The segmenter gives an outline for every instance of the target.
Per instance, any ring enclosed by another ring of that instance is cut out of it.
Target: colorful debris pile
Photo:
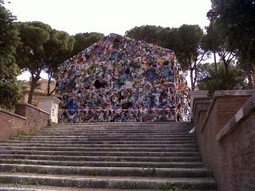
[[[137,41],[133,39],[114,34],[110,34],[103,39],[63,63],[60,68],[60,72],[57,81],[57,90],[60,100],[62,100],[61,112],[59,112],[59,120],[63,122],[81,122],[104,121],[111,121],[115,122],[120,121],[124,122],[133,121],[154,121],[167,120],[171,121],[182,120],[183,116],[188,114],[188,89],[186,81],[179,66],[176,62],[174,52],[142,41]]]

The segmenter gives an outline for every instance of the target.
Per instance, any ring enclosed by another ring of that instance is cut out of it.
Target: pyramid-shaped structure
[[[62,101],[61,109],[59,113],[59,120],[63,122],[119,121],[155,121],[166,120],[173,121],[180,120],[184,114],[187,114],[187,84],[180,68],[175,59],[174,52],[171,50],[115,34],[110,34],[104,38],[63,63],[60,68],[59,75],[57,79],[57,90],[59,99]]]

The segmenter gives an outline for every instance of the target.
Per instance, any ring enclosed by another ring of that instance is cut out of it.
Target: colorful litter
[[[60,72],[57,81],[57,88],[58,98],[62,101],[61,110],[59,113],[59,122],[71,122],[75,123],[82,122],[106,121],[113,122],[127,122],[166,121],[181,121],[189,115],[188,87],[184,76],[180,67],[176,61],[173,50],[166,49],[141,41],[137,41],[133,39],[115,34],[111,34],[63,63],[60,68]]]

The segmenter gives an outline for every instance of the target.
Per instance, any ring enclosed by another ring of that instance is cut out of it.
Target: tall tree
[[[51,95],[54,91],[56,89],[51,90],[50,87],[51,82],[58,70],[58,66],[71,56],[73,49],[75,39],[67,33],[62,31],[52,30],[50,33],[50,40],[46,42],[44,47],[45,51],[45,61],[47,66],[46,71],[48,75],[48,82],[47,95]]]
[[[41,22],[34,21],[34,22],[17,23],[20,39],[21,37],[21,43],[18,47],[16,56],[19,66],[24,70],[28,70],[31,75],[30,90],[28,99],[28,103],[32,103],[35,88],[36,88],[41,75],[42,71],[47,70],[49,75],[49,80],[51,80],[53,73],[57,67],[66,57],[70,56],[70,52],[72,51],[74,39],[67,34],[67,33],[54,30],[48,25]]]
[[[226,39],[222,36],[220,30],[222,30],[219,25],[215,25],[217,24],[212,22],[207,29],[207,33],[204,37],[202,41],[202,45],[204,50],[209,51],[218,55],[220,59],[220,62],[224,65],[225,75],[227,78],[229,75],[229,68],[233,62],[235,62],[237,58],[237,53],[236,49],[235,49],[228,47]]]
[[[158,45],[165,48],[174,49],[174,47],[175,47],[177,43],[179,43],[176,34],[177,36],[177,32],[176,30],[178,29],[174,28],[171,28],[167,27],[165,28],[161,28],[158,32],[157,37],[157,41]]]
[[[19,41],[17,30],[12,22],[16,19],[4,6],[3,1],[0,1],[0,93],[0,107],[10,109],[18,100],[20,98],[19,85],[16,79],[19,72],[19,68],[16,64],[14,53]]]
[[[246,65],[249,82],[251,87],[254,82],[251,74],[254,74],[255,56],[255,4],[254,0],[212,0],[212,4],[215,9],[217,14],[216,23],[222,26],[220,31],[222,35],[228,43],[228,47],[232,48],[232,49],[236,48],[238,51],[238,55],[243,65]]]
[[[50,39],[50,33],[52,30],[50,26],[46,24],[39,22],[25,22],[23,23],[17,23],[17,26],[19,31],[19,35],[21,39],[21,42],[16,52],[16,57],[18,65],[24,70],[28,70],[31,74],[30,89],[28,100],[28,104],[32,104],[33,97],[35,88],[37,87],[38,81],[39,81],[41,72],[45,69],[46,69],[46,65],[45,52],[44,47],[46,44]]]
[[[131,38],[133,38],[137,40],[142,40],[148,43],[156,44],[159,45],[158,38],[159,40],[160,33],[163,28],[159,26],[149,25],[142,25],[144,26],[136,27],[135,27],[131,29],[130,30],[125,32],[125,36],[127,36]]]
[[[76,55],[77,54],[83,50],[90,46],[94,43],[102,39],[103,37],[104,39],[104,35],[101,33],[92,32],[90,33],[79,33],[75,35],[74,34],[75,42],[73,50],[72,55]]]
[[[204,35],[202,29],[197,25],[183,25],[179,28],[175,29],[172,30],[172,40],[171,38],[172,46],[170,43],[169,48],[170,48],[174,50],[178,61],[181,65],[184,71],[185,70],[189,70],[190,74],[191,90],[194,90],[197,80],[197,70],[204,60],[208,58],[208,52],[202,48],[202,40]]]

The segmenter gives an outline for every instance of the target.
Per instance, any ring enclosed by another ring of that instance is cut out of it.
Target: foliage
[[[50,33],[50,40],[46,42],[45,47],[44,45],[45,53],[45,61],[47,65],[47,67],[46,71],[48,75],[48,82],[47,95],[51,95],[54,91],[50,92],[50,84],[52,79],[57,72],[58,70],[58,66],[64,61],[69,58],[73,50],[74,41],[75,41],[73,37],[72,37],[67,33],[62,31],[52,30]]]
[[[14,25],[13,24],[14,18],[11,13],[7,10],[0,4],[0,79],[5,81],[11,79],[11,80],[15,79],[19,71],[17,66],[15,63],[15,59],[14,55],[18,42],[17,31]]]
[[[127,36],[131,38],[133,38],[137,40],[142,40],[148,43],[156,44],[159,45],[159,39],[161,31],[163,28],[159,26],[149,25],[142,25],[144,26],[136,27],[135,27],[130,30],[125,32],[125,36]]]
[[[19,41],[18,34],[13,22],[16,18],[3,6],[3,2],[0,2],[0,93],[1,91],[0,100],[0,107],[3,107],[9,109],[18,101],[20,93],[19,90],[19,86],[16,80],[16,78],[19,72],[19,69],[15,62],[15,58],[14,54]]]
[[[255,14],[255,4],[254,0],[219,0],[214,2],[216,7],[216,10],[219,15],[217,19],[218,24],[224,26],[224,30],[222,30],[222,34],[226,37],[229,42],[229,46],[233,46],[235,48],[242,50],[243,46],[248,47],[249,54],[255,51]],[[239,40],[242,39],[242,41]],[[253,56],[254,59],[254,53]]]
[[[247,70],[247,74],[254,72],[255,58],[255,4],[254,0],[213,0],[212,2],[217,14],[216,24],[222,29],[219,31],[225,39],[227,43],[228,48],[232,49],[236,49],[238,51],[238,55],[243,65],[247,65],[245,67]],[[248,76],[251,85],[252,83],[252,78]]]
[[[15,81],[7,81],[9,82],[0,81],[0,92],[1,90],[0,99],[0,105],[1,107],[6,109],[10,109],[17,103],[21,96],[20,90],[21,84],[19,82]]]
[[[73,48],[74,39],[65,32],[54,30],[48,25],[41,22],[34,21],[34,22],[17,23],[18,28],[20,33],[21,43],[18,48],[16,56],[19,66],[24,70],[28,70],[31,75],[31,83],[28,101],[31,105],[32,101],[34,92],[40,78],[40,74],[45,70],[48,72],[49,78],[49,83],[54,73],[57,69],[57,66],[70,56],[70,54]],[[49,89],[49,84],[48,86],[48,94],[50,94]]]
[[[244,71],[239,68],[233,64],[229,65],[229,75],[227,76],[224,68],[224,64],[222,63],[218,64],[219,68],[217,77],[216,79],[214,68],[214,64],[211,64],[207,63],[202,65],[199,69],[198,76],[198,80],[197,87],[201,90],[208,90],[210,95],[212,95],[217,89],[217,81],[218,79],[219,86],[219,90],[231,90],[236,89],[238,85],[244,89],[248,86],[247,85],[245,81],[245,78]]]
[[[197,81],[197,69],[202,62],[203,61],[208,57],[207,51],[203,49],[202,44],[202,40],[204,35],[202,29],[197,25],[183,25],[179,28],[174,30],[172,35],[173,37],[172,42],[173,40],[173,49],[175,52],[178,61],[181,65],[184,70],[189,70],[190,74],[191,90],[195,90],[195,85]]]
[[[210,51],[218,55],[221,61],[224,64],[225,74],[227,78],[229,74],[229,72],[228,72],[230,64],[237,59],[236,54],[237,56],[237,53],[235,49],[230,49],[227,45],[228,41],[227,43],[226,39],[221,35],[220,30],[221,30],[218,25],[215,25],[215,23],[211,23],[209,27],[207,27],[207,33],[204,37],[202,41],[203,47],[206,51]]]
[[[22,23],[17,23],[17,26],[19,31],[19,35],[21,39],[21,42],[16,52],[16,56],[17,62],[21,69],[29,71],[31,75],[31,79],[30,90],[28,99],[28,103],[32,104],[32,102],[34,91],[40,78],[40,75],[43,70],[47,67],[45,56],[45,51],[44,47],[46,44],[50,39],[50,34],[51,30],[52,30],[50,26],[40,22],[26,22]]]
[[[75,41],[73,50],[72,55],[76,55],[77,54],[83,50],[90,46],[94,43],[104,38],[104,35],[101,33],[92,32],[90,33],[79,33],[75,35],[74,36]]]
[[[160,185],[158,189],[162,191],[176,191],[179,189],[177,187],[170,183],[165,183],[167,184]]]

